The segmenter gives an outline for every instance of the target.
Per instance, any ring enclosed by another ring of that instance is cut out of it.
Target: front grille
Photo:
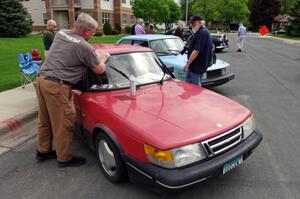
[[[209,156],[212,156],[220,154],[228,150],[238,144],[242,139],[242,127],[237,127],[239,128],[234,129],[215,137],[208,140],[202,142],[202,144],[206,150]]]
[[[222,76],[222,69],[218,69],[220,70],[207,71],[207,76],[208,78],[212,78]]]

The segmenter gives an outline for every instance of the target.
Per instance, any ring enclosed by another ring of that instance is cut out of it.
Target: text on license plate
[[[232,170],[238,166],[243,163],[243,156],[238,156],[240,157],[236,158],[233,160],[225,164],[223,168],[223,175],[227,173]]]

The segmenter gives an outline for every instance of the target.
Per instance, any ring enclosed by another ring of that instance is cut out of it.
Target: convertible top
[[[124,53],[139,52],[153,52],[153,50],[152,49],[140,46],[129,45],[125,44],[93,44],[93,46],[96,50],[98,52],[107,52],[111,54],[120,54]]]

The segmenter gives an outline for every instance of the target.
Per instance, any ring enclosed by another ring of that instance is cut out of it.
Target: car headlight
[[[165,168],[176,168],[184,166],[201,160],[206,158],[207,156],[205,151],[200,143],[195,143],[197,144],[193,144],[177,148],[170,150],[160,150],[148,145],[144,145],[145,152],[149,161],[152,163]]]
[[[207,79],[207,73],[203,73],[202,78],[203,79]]]
[[[244,122],[243,127],[244,139],[245,139],[251,135],[254,131],[256,127],[256,120],[253,114],[251,117],[247,119],[245,123]]]

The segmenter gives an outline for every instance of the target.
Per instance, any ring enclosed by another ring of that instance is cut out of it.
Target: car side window
[[[132,40],[124,39],[125,40],[121,40],[120,43],[121,44],[125,44],[132,45]]]
[[[145,47],[149,47],[148,42],[149,41],[138,40],[134,40],[133,43],[133,45],[141,46]]]

